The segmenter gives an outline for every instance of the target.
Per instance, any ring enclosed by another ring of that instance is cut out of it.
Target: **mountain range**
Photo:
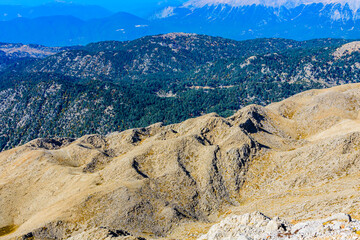
[[[191,0],[184,3],[166,6],[145,19],[125,12],[114,13],[99,7],[58,3],[39,7],[0,6],[0,81],[0,240],[86,239],[121,240],[171,239],[210,240],[230,239],[247,240],[293,240],[360,239],[360,183],[360,41],[350,39],[360,37],[360,2],[351,0]]]
[[[178,31],[194,32],[225,37],[235,39],[245,39],[263,37],[275,37],[295,39],[300,40],[329,37],[344,38],[359,38],[359,18],[360,14],[358,1],[335,0],[325,1],[318,0],[310,1],[271,1],[213,0],[192,0],[178,7],[170,7],[165,9],[156,15],[156,19],[163,24],[171,24]]]
[[[140,18],[128,13],[120,12],[107,17],[88,20],[82,20],[73,16],[45,16],[31,19],[23,18],[18,18],[8,21],[0,21],[0,27],[1,31],[0,36],[0,41],[7,42],[35,43],[50,46],[63,46],[85,44],[96,41],[107,40],[128,40],[138,38],[145,35],[149,35],[156,31],[147,20]]]
[[[106,134],[110,132],[145,126],[158,122],[166,124],[177,123],[193,117],[215,112],[226,117],[231,115],[240,108],[249,104],[267,105],[308,89],[329,87],[347,83],[356,83],[360,77],[360,42],[340,39],[320,39],[308,41],[300,41],[281,39],[260,39],[240,41],[195,34],[172,33],[163,35],[148,36],[136,40],[123,42],[111,41],[92,43],[88,45],[69,48],[51,48],[37,45],[3,44],[0,59],[4,62],[0,74],[0,150],[8,149],[36,138],[54,136],[75,138],[87,134]]]
[[[360,14],[358,1],[346,0],[267,1],[253,0],[193,0],[174,6],[169,5],[160,10],[156,11],[149,17],[145,19],[128,13],[122,12],[115,14],[95,6],[87,6],[62,4],[46,5],[32,9],[8,6],[0,6],[0,12],[4,12],[0,25],[0,41],[15,43],[19,42],[27,44],[32,43],[53,46],[82,45],[97,41],[114,40],[120,41],[133,40],[142,36],[174,32],[184,32],[219,36],[239,40],[258,38],[283,38],[299,40],[305,40],[317,38],[340,38],[355,39],[360,38]],[[14,8],[13,14],[8,14],[10,8]]]
[[[146,19],[126,12],[113,13],[101,7],[58,3],[34,7],[0,6],[0,139],[0,240],[96,239],[142,240],[161,239],[218,240],[222,239],[253,240],[295,240],[360,239],[360,79],[360,41],[352,39],[360,36],[360,2],[351,0],[193,0],[169,5],[166,0],[158,4],[162,7]]]

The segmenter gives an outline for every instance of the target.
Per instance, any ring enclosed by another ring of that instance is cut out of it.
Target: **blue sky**
[[[126,11],[130,12],[135,13],[149,12],[162,6],[174,4],[175,5],[180,3],[178,2],[185,2],[185,0],[66,0],[60,1],[57,2],[63,2],[81,4],[93,5],[97,5],[102,6],[110,10],[115,11]],[[0,0],[0,4],[8,5],[29,5],[31,6],[43,4],[51,2],[55,2],[50,0]]]

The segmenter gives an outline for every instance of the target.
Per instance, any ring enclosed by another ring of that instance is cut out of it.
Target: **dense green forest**
[[[7,149],[39,137],[77,137],[87,134],[103,134],[133,128],[144,127],[157,122],[168,124],[179,122],[192,117],[214,112],[226,117],[231,115],[239,109],[249,104],[259,104],[264,105],[278,101],[305,90],[358,81],[360,70],[360,54],[355,52],[336,59],[333,54],[338,48],[350,41],[335,39],[322,39],[302,42],[280,39],[258,39],[239,42],[225,39],[200,35],[176,34],[151,36],[128,42],[102,42],[64,51],[43,59],[29,59],[13,60],[0,72],[0,150]]]

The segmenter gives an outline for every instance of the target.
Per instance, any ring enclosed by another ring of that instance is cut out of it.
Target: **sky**
[[[98,5],[106,8],[114,12],[123,11],[134,13],[141,15],[145,14],[146,12],[150,12],[161,7],[165,5],[176,5],[181,2],[185,2],[185,0],[58,0],[57,2],[61,2],[81,4],[88,5]],[[25,5],[32,6],[44,4],[51,2],[56,2],[50,0],[0,0],[0,4],[5,5]]]

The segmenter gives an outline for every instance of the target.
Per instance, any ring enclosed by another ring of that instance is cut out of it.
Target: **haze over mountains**
[[[131,40],[147,35],[175,32],[185,32],[220,36],[238,40],[265,37],[287,38],[301,40],[326,37],[355,39],[360,38],[360,19],[359,2],[351,0],[274,1],[261,1],[249,0],[245,1],[235,0],[192,0],[179,5],[170,5],[158,10],[154,7],[154,12],[146,19],[127,13],[113,13],[101,7],[64,4],[60,3],[35,7],[0,6],[0,20],[0,41],[16,43],[33,43],[51,46],[59,46],[85,44],[96,41],[111,40],[116,40],[120,41]]]
[[[0,20],[3,21],[12,20],[16,18],[27,18],[31,19],[41,17],[50,16],[69,15],[83,20],[87,20],[95,18],[102,18],[107,17],[113,14],[111,11],[99,6],[91,5],[83,5],[69,4],[58,2],[54,2],[46,4],[37,6],[6,5],[0,5]]]

